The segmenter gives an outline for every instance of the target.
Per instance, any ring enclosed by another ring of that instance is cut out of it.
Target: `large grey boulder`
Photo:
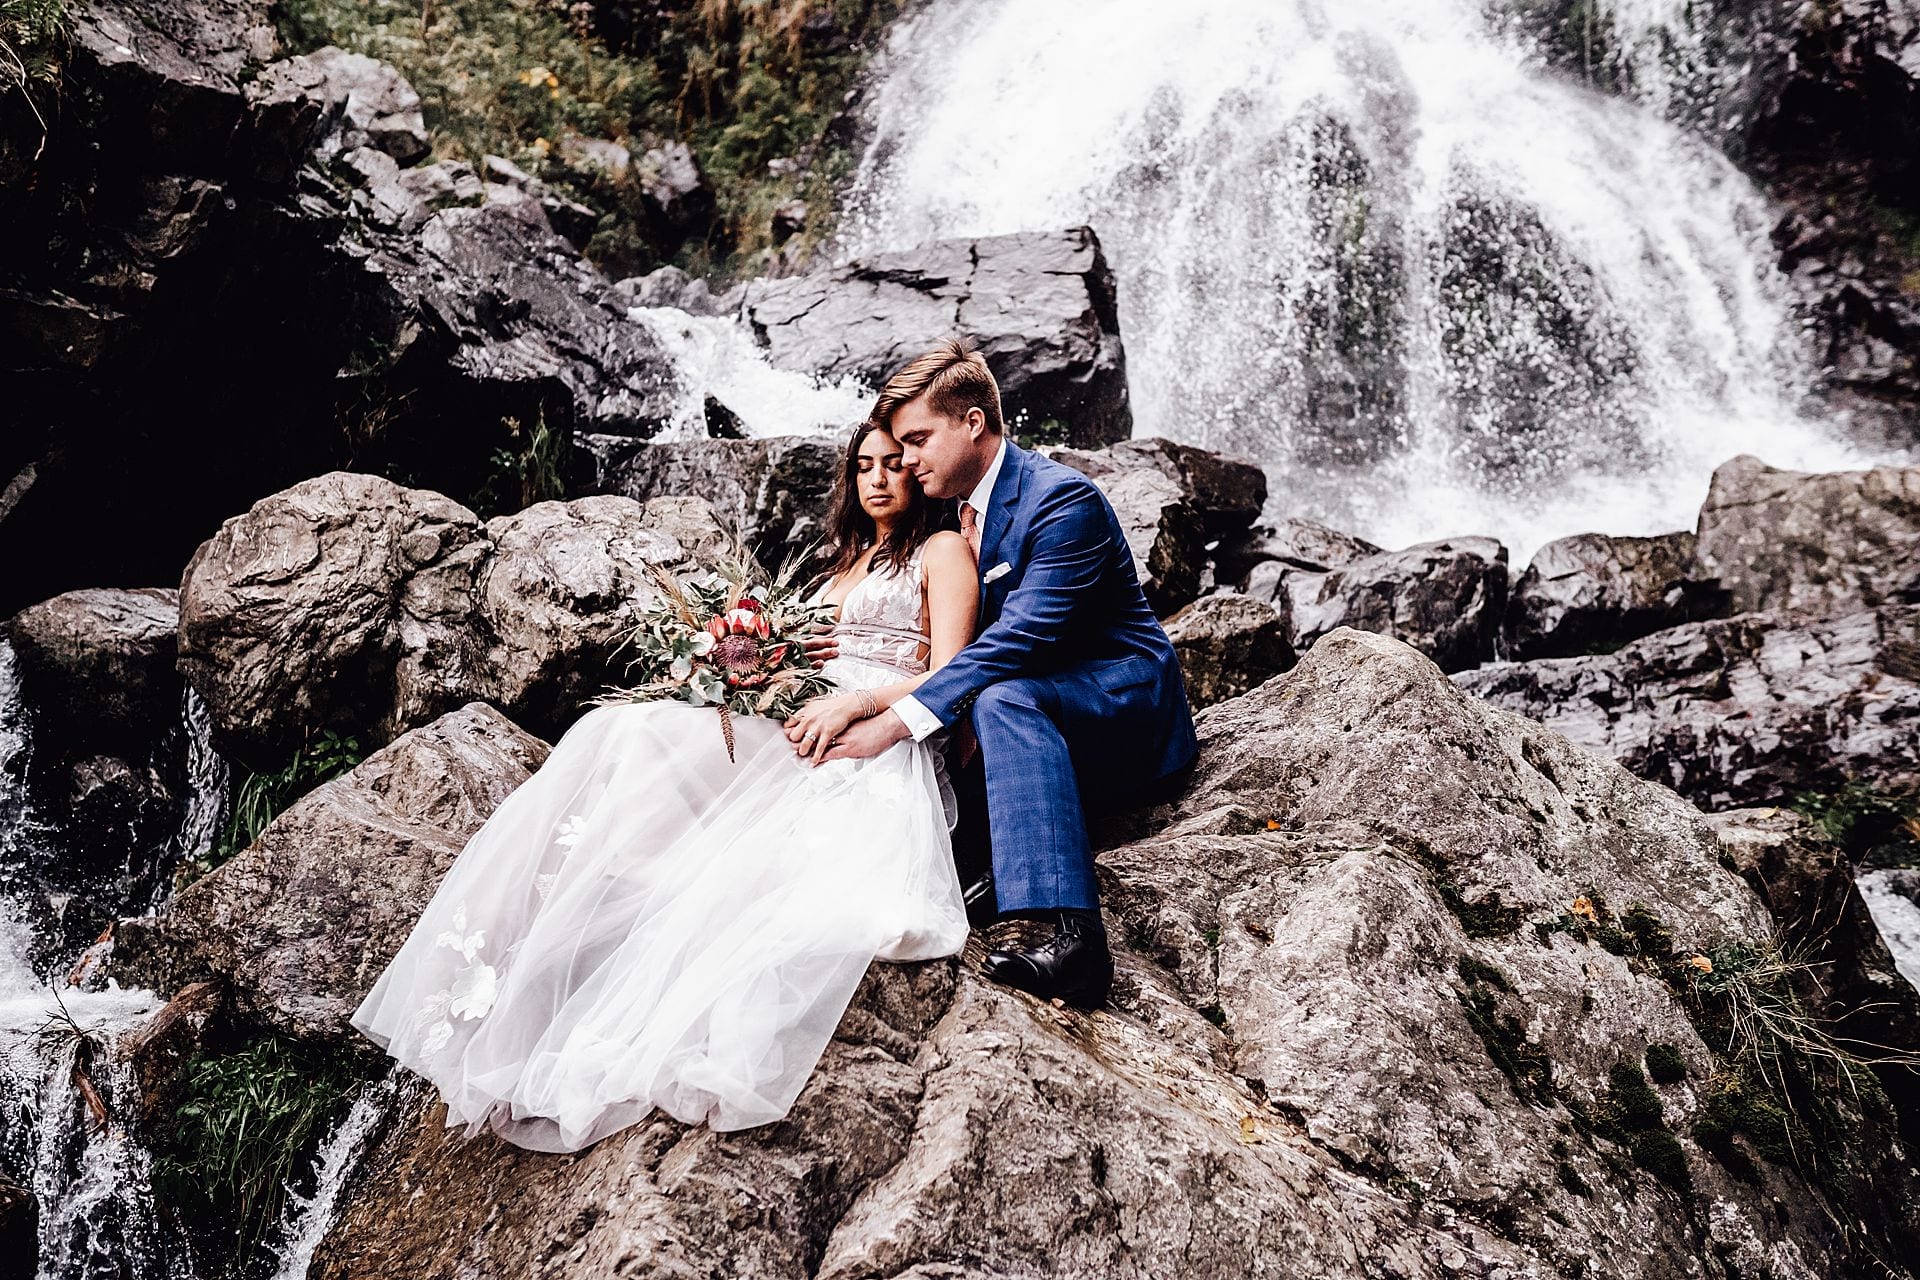
[[[1196,710],[1244,693],[1294,665],[1295,653],[1288,640],[1287,619],[1269,604],[1240,595],[1222,594],[1203,597],[1166,620],[1165,629],[1181,664],[1190,705]]]
[[[337,113],[341,125],[337,145],[343,152],[367,145],[389,155],[402,167],[426,158],[431,148],[418,93],[392,66],[367,56],[330,46],[273,63],[246,87],[249,101],[256,113],[265,113],[269,104],[290,106],[303,100],[315,107],[311,119],[329,119]]]
[[[1699,518],[1696,556],[1702,573],[1719,578],[1734,612],[1789,610],[1831,616],[1881,604],[1920,603],[1920,467],[1883,467],[1865,471],[1811,474],[1775,469],[1750,456],[1741,456],[1717,469]]]
[[[1655,633],[1608,655],[1495,665],[1456,676],[1462,688],[1494,704],[1545,723],[1591,751],[1611,756],[1640,776],[1660,781],[1709,810],[1780,802],[1804,791],[1835,791],[1852,778],[1883,788],[1900,788],[1920,781],[1920,606],[1892,606],[1821,620],[1754,614],[1691,624]]]
[[[1289,573],[1273,579],[1274,603],[1290,616],[1292,644],[1303,652],[1323,636],[1342,626],[1393,636],[1412,645],[1448,671],[1461,670],[1491,660],[1508,596],[1507,550],[1494,539],[1473,537],[1429,542],[1360,559],[1323,574]]]
[[[1205,538],[1212,541],[1244,533],[1260,515],[1267,499],[1268,483],[1264,470],[1255,463],[1157,437],[1141,437],[1119,441],[1098,451],[1064,448],[1046,450],[1049,456],[1103,484],[1107,478],[1129,470],[1154,469],[1179,486],[1182,496],[1199,516]]]
[[[1217,583],[1272,602],[1280,595],[1280,582],[1295,573],[1325,573],[1380,553],[1383,549],[1367,541],[1314,521],[1295,517],[1223,537],[1214,554]]]
[[[1640,1279],[1705,1273],[1703,1255],[1736,1270],[1812,1280],[1915,1247],[1914,1182],[1888,1118],[1837,1093],[1828,1122],[1850,1155],[1817,1190],[1786,1152],[1736,1130],[1710,1154],[1693,1136],[1733,1066],[1695,1024],[1682,961],[1707,948],[1765,942],[1775,924],[1695,809],[1538,725],[1469,699],[1431,663],[1394,639],[1341,629],[1323,639],[1291,673],[1200,715],[1201,763],[1168,825],[1098,857],[1119,970],[1112,1011],[1083,1015],[987,984],[974,946],[957,962],[874,967],[791,1114],[780,1124],[726,1135],[654,1117],[566,1159],[527,1153],[487,1136],[460,1142],[430,1090],[406,1098],[390,1131],[368,1154],[314,1260],[313,1275],[453,1277],[483,1271],[571,1278],[625,1271],[657,1275],[1203,1277],[1262,1274],[1413,1277],[1580,1274]],[[1585,927],[1582,898],[1624,942]],[[1650,1091],[1639,1065],[1656,1045],[1662,1069]]]
[[[1582,533],[1543,545],[1513,587],[1504,626],[1508,657],[1519,659],[1573,656],[1607,651],[1652,632],[1710,616],[1724,609],[1724,595],[1713,583],[1698,581],[1694,564],[1694,535],[1688,531],[1650,537],[1622,537]]]
[[[607,436],[589,436],[585,442],[594,462],[593,490],[647,502],[668,494],[703,498],[721,525],[766,557],[774,558],[818,538],[844,452],[844,440],[836,437],[800,436],[737,440],[640,441]]]
[[[179,992],[191,982],[217,980],[231,993],[236,1011],[253,1022],[308,1039],[337,1042],[350,1033],[345,1020],[402,943],[454,857],[495,808],[546,760],[547,747],[483,703],[453,711],[374,753],[348,774],[323,784],[276,818],[253,846],[188,887],[160,915],[119,921],[109,972],[123,983]]]
[[[179,719],[182,682],[175,668],[175,635],[178,624],[177,590],[170,588],[88,588],[62,594],[20,611],[7,624],[7,634],[19,658],[23,695],[36,709],[36,745],[44,751],[61,743],[143,750]]]
[[[1067,443],[1090,448],[1127,438],[1132,428],[1112,273],[1091,228],[1081,227],[1058,232],[1028,232],[970,240],[942,241],[908,250],[879,254],[796,276],[749,282],[740,311],[776,367],[829,378],[856,377],[877,388],[901,366],[941,341],[963,335],[975,339],[1000,385],[1004,413],[1016,433],[1055,421],[1065,426]]]
[[[187,565],[181,585],[180,668],[207,704],[216,734],[229,751],[267,766],[322,729],[358,734],[369,743],[383,743],[472,699],[487,699],[542,733],[559,734],[585,700],[619,677],[612,650],[653,597],[649,566],[680,566],[722,538],[707,512],[683,499],[645,506],[610,494],[544,504],[483,524],[472,512],[441,495],[356,473],[331,472],[267,498],[223,524]]]

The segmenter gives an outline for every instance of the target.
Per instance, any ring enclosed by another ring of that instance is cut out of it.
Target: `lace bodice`
[[[883,664],[913,676],[927,671],[926,653],[930,640],[923,626],[925,592],[923,560],[925,543],[903,564],[872,573],[855,586],[842,603],[839,621],[832,631],[838,639],[841,656]]]

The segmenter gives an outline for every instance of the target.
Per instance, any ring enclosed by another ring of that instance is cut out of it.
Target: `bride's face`
[[[856,490],[863,509],[878,524],[889,524],[906,512],[918,496],[916,482],[902,466],[903,449],[897,440],[885,430],[873,430],[866,435],[859,448],[856,460]]]

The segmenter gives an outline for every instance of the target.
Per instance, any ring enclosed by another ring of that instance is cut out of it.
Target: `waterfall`
[[[213,746],[210,716],[206,705],[190,684],[184,684],[178,736],[183,742],[188,793],[179,828],[169,842],[146,914],[156,914],[173,895],[175,869],[202,859],[212,848],[219,835],[230,788],[230,767]]]
[[[189,1280],[184,1242],[166,1238],[150,1192],[150,1157],[125,1124],[140,1090],[130,1065],[116,1053],[119,1037],[148,1019],[163,1003],[154,993],[107,984],[104,991],[55,986],[34,972],[34,932],[13,877],[30,861],[47,827],[34,812],[26,776],[32,746],[30,726],[20,694],[16,656],[10,644],[0,639],[0,866],[9,880],[0,896],[0,1165],[33,1193],[38,1209],[38,1280],[90,1280],[94,1277]],[[77,1066],[107,1106],[107,1120],[100,1124],[74,1080]]]
[[[729,417],[737,433],[750,438],[838,431],[866,418],[874,392],[856,378],[826,379],[773,368],[745,325],[729,317],[694,315],[672,307],[632,306],[627,317],[648,327],[672,361],[676,374],[676,404],[672,422],[654,438],[665,440],[698,439],[708,437],[714,403]]]
[[[1745,451],[1778,465],[1825,471],[1871,461],[1805,409],[1816,375],[1768,241],[1775,211],[1719,150],[1682,126],[1732,73],[1685,0],[1620,0],[1594,5],[1624,97],[1605,95],[1546,68],[1543,54],[1475,0],[1220,0],[1193,6],[1129,0],[1075,7],[1034,0],[938,0],[894,26],[864,111],[871,137],[850,192],[837,250],[847,256],[936,239],[1091,223],[1116,272],[1137,435],[1162,435],[1258,460],[1270,471],[1275,513],[1314,516],[1391,546],[1457,533],[1493,533],[1524,554],[1546,539],[1584,530],[1642,534],[1691,526],[1713,466]]]
[[[290,1187],[278,1237],[282,1253],[274,1280],[306,1280],[313,1253],[334,1224],[339,1196],[348,1183],[371,1139],[409,1090],[417,1092],[422,1080],[395,1066],[384,1078],[364,1086],[343,1118],[316,1152],[313,1171],[314,1187],[309,1195]]]

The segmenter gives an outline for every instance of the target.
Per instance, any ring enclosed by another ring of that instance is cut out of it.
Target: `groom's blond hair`
[[[971,408],[980,408],[990,431],[998,436],[1004,430],[999,389],[985,359],[970,342],[963,339],[949,340],[909,362],[886,382],[868,418],[877,427],[890,428],[893,413],[908,402],[926,394],[929,407],[944,416],[959,419]]]

